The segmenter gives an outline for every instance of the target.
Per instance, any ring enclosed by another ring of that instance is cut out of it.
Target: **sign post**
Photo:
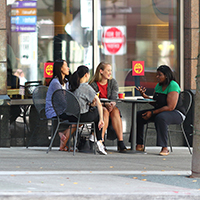
[[[135,80],[135,85],[136,87],[140,86],[140,80],[139,76],[144,76],[144,61],[132,61],[132,76],[134,76]],[[140,95],[139,91],[136,90],[136,96],[139,96]]]
[[[44,63],[44,78],[52,78],[53,74],[53,64],[55,63],[51,62],[48,62]]]
[[[54,63],[52,62],[47,62],[45,63],[44,64],[44,71],[45,85],[48,86],[49,86],[49,83],[53,75],[53,67]]]
[[[114,27],[106,26],[103,29],[102,38],[102,42],[103,48],[104,46],[103,53],[106,55],[124,55],[126,52],[126,27],[124,26],[118,26]]]
[[[132,61],[132,75],[135,76],[144,76],[144,61]]]
[[[126,27],[124,26],[119,26],[113,27],[109,26],[105,26],[104,28],[103,26],[102,38],[103,52],[105,55],[112,55],[112,64],[113,78],[115,78],[115,55],[124,55],[126,52]]]

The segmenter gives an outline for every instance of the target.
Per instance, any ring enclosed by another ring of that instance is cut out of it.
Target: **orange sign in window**
[[[53,75],[53,64],[55,63],[44,63],[44,78],[51,78]]]
[[[144,76],[144,61],[132,61],[132,75],[135,76]]]
[[[37,15],[37,9],[35,8],[19,8],[17,9],[11,9],[11,16],[33,16]]]

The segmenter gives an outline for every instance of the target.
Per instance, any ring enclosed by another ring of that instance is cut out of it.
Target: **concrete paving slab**
[[[82,153],[76,153],[74,157],[72,152],[59,152],[56,147],[48,154],[46,154],[46,148],[33,148],[27,149],[23,147],[19,148],[0,148],[0,199],[62,199],[137,199],[200,199],[200,181],[196,179],[191,179],[187,177],[191,174],[191,159],[192,157],[189,153],[187,148],[174,148],[174,152],[166,157],[158,156],[159,148],[147,148],[147,154],[127,154],[117,153],[114,148],[109,149],[107,156]]]

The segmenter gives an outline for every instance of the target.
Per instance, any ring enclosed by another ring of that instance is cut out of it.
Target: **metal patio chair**
[[[25,91],[25,98],[32,98],[33,92],[35,89],[37,87],[41,85],[42,85],[42,81],[27,81],[29,82],[25,82],[25,87],[24,85]]]
[[[51,121],[51,138],[53,134],[53,132],[54,122],[58,120],[55,118],[47,118],[45,114],[46,96],[48,88],[47,86],[37,86],[34,90],[32,94],[33,103],[35,107],[39,118],[39,122],[34,129],[28,142],[26,148],[28,148],[31,141],[33,137],[36,132],[37,128],[44,125],[45,124],[41,124],[40,121],[47,122]]]
[[[70,138],[71,136],[71,127],[72,125],[76,125],[76,129],[74,143],[73,155],[75,155],[76,148],[79,131],[79,125],[92,123],[94,122],[80,122],[80,106],[78,100],[75,95],[71,92],[66,90],[60,89],[54,92],[52,96],[52,104],[57,116],[57,120],[58,122],[57,126],[55,130],[48,149],[47,152],[48,153],[51,149],[53,142],[57,133],[59,129],[61,124],[64,124],[69,126],[70,130]],[[62,120],[60,117],[61,113],[62,115],[64,113],[69,116],[73,116],[78,120],[75,122],[70,122],[67,120]],[[94,146],[94,153],[96,153],[95,148]],[[94,131],[94,136],[95,134],[95,129]]]

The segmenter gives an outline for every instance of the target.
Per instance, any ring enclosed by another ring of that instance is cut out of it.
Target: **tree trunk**
[[[197,72],[196,83],[196,87],[195,104],[194,122],[193,140],[193,148],[192,165],[192,173],[191,177],[194,178],[200,178],[200,36],[199,38],[199,48],[198,53],[199,51],[198,57]]]

